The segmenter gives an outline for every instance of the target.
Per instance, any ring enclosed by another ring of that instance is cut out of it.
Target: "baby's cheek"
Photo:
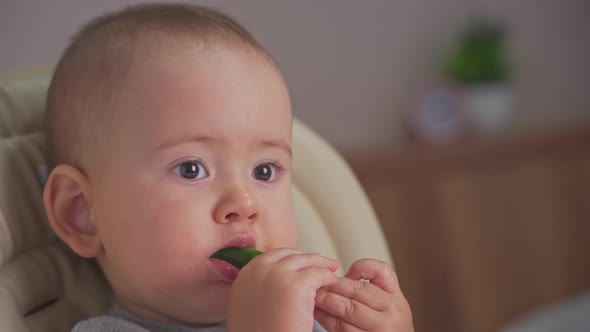
[[[296,247],[296,229],[294,217],[291,213],[282,213],[275,215],[268,220],[264,226],[264,231],[270,242],[270,247]],[[285,207],[284,212],[289,211],[288,207]]]
[[[199,215],[192,209],[186,209],[184,204],[176,204],[173,202],[167,202],[162,204],[154,205],[146,216],[143,233],[145,233],[151,249],[159,258],[168,260],[183,259],[200,254],[200,248],[208,243],[214,234],[208,234],[206,225],[197,222],[204,217]]]
[[[143,222],[140,226],[149,238],[153,245],[161,244],[166,247],[178,245],[178,242],[186,242],[192,235],[192,230],[190,224],[190,216],[183,212],[181,208],[174,205],[161,204],[161,205],[150,208],[144,216]]]

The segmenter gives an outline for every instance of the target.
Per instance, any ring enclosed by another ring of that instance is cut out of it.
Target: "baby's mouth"
[[[233,282],[237,276],[240,269],[261,252],[255,249],[256,245],[256,241],[254,237],[248,234],[239,234],[226,243],[222,248],[211,255],[210,260],[216,270],[226,279]]]
[[[252,235],[244,233],[237,235],[233,237],[216,252],[218,252],[224,249],[229,248],[242,248],[247,247],[256,248],[256,239]]]
[[[250,247],[237,248],[235,247],[229,247],[218,251],[211,256],[211,258],[218,259],[225,261],[240,269],[250,262],[253,258],[263,253],[262,252]]]
[[[253,258],[261,253],[260,251],[256,250],[256,239],[250,234],[242,233],[244,234],[239,234],[233,237],[219,250],[209,257],[222,260],[231,264],[239,269],[240,269]]]

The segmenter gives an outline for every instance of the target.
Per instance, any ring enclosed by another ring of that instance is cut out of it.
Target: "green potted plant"
[[[507,127],[510,117],[510,101],[511,97],[510,86],[511,70],[505,48],[505,34],[499,26],[483,21],[470,24],[460,37],[456,46],[443,64],[443,74],[462,87],[465,106],[475,124],[476,129],[483,134],[497,134]]]

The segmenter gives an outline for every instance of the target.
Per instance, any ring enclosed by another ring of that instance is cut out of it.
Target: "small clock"
[[[409,119],[411,131],[416,138],[428,144],[440,146],[453,144],[464,138],[467,132],[467,120],[462,97],[458,90],[450,85],[440,85],[431,89],[425,93],[419,98],[417,103],[410,113]]]

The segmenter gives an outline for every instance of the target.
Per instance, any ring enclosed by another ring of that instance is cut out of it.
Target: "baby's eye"
[[[173,172],[178,175],[186,179],[193,180],[197,180],[206,177],[208,174],[205,168],[201,162],[197,161],[187,161],[178,165],[173,168]]]
[[[281,168],[278,164],[274,163],[266,163],[259,165],[254,169],[252,174],[255,179],[260,181],[269,182],[273,182],[276,178]]]

